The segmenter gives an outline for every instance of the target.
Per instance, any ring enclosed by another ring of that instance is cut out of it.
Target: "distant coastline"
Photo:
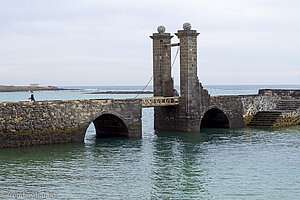
[[[153,92],[151,91],[100,91],[102,92],[98,92],[84,93],[87,94],[153,94]]]
[[[0,85],[0,92],[12,92],[27,91],[31,90],[36,91],[41,91],[58,90],[68,90],[66,89],[60,88],[53,86],[39,87],[41,86],[8,86]]]

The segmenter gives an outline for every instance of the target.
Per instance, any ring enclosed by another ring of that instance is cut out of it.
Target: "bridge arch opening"
[[[128,130],[125,124],[122,119],[121,119],[115,115],[111,114],[103,114],[94,120],[93,123],[95,127],[96,131],[96,136],[97,138],[108,137],[128,137]]]
[[[217,108],[213,108],[207,111],[206,112],[202,118],[201,123],[201,127],[199,128],[230,128],[230,123],[228,118],[225,113],[221,110]]]

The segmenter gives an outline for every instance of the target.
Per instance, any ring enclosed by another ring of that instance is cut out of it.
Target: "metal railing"
[[[174,106],[179,105],[179,97],[147,97],[145,98],[141,98],[142,100],[142,107],[150,107],[167,106]]]

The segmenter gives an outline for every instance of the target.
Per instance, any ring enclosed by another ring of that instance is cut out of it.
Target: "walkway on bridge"
[[[178,97],[152,97],[136,98],[126,99],[128,98],[120,99],[113,99],[116,100],[141,100],[142,102],[142,106],[143,108],[152,107],[156,107],[171,106],[175,106],[179,105],[179,101],[180,97],[176,96]]]
[[[168,106],[174,106],[179,105],[179,97],[148,97],[146,98],[141,98],[142,100],[142,107],[151,107]]]

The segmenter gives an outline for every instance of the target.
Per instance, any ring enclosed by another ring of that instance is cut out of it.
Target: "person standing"
[[[30,90],[30,99],[29,97],[30,101],[31,102],[35,102],[34,95],[32,90]]]

